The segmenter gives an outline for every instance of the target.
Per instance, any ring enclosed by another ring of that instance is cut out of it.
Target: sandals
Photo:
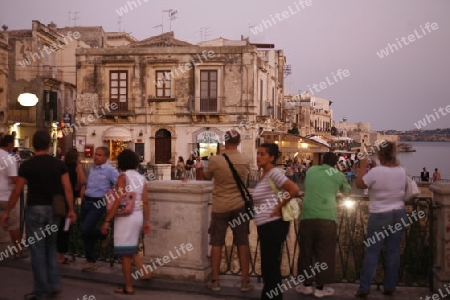
[[[136,292],[132,289],[133,290],[128,290],[124,287],[126,286],[122,286],[118,287],[115,291],[114,289],[114,293],[130,295],[134,295],[135,293]]]
[[[61,262],[58,261],[58,264],[61,265],[69,265],[70,263],[69,259],[67,258],[63,258],[65,259]]]
[[[355,293],[355,297],[358,298],[366,298],[369,294],[368,292],[360,291],[362,290],[357,290]]]

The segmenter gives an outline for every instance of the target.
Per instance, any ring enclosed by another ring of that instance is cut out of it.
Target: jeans
[[[27,243],[29,243],[31,262],[34,281],[34,289],[33,293],[38,297],[44,297],[49,295],[60,288],[60,280],[57,263],[56,250],[56,243],[57,233],[50,229],[52,225],[58,225],[59,218],[54,217],[52,206],[48,205],[33,205],[25,208],[25,222],[27,238]],[[34,240],[33,244],[30,240]]]
[[[93,263],[97,261],[97,254],[95,248],[97,241],[106,238],[106,235],[101,234],[100,228],[98,226],[98,222],[102,219],[106,209],[105,205],[101,205],[97,208],[94,204],[95,201],[85,199],[84,198],[81,204],[81,230],[83,238],[84,249],[87,262]]]
[[[257,229],[260,240],[261,258],[261,268],[264,285],[261,296],[261,299],[276,299],[283,300],[282,292],[279,289],[282,280],[280,267],[282,255],[282,245],[286,238],[289,229],[290,223],[280,219],[258,226]],[[274,291],[278,291],[277,295],[272,294]],[[268,296],[272,295],[272,297]]]
[[[369,292],[376,270],[380,253],[383,246],[385,246],[385,273],[383,283],[384,291],[394,291],[399,273],[400,257],[400,244],[405,231],[405,224],[410,224],[405,209],[401,209],[380,213],[371,213],[368,222],[367,237],[365,241],[366,247],[366,254],[360,280],[360,285],[359,290],[365,292]],[[394,229],[396,224],[402,224],[399,230]]]

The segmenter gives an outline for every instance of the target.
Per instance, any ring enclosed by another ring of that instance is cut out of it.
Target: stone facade
[[[179,155],[186,158],[191,154],[209,157],[211,153],[216,153],[223,140],[225,131],[234,127],[241,128],[243,139],[240,150],[248,154],[256,162],[255,140],[258,134],[258,126],[241,126],[257,124],[261,116],[277,118],[281,116],[281,106],[283,91],[283,68],[285,60],[283,51],[252,44],[246,39],[235,41],[219,39],[195,45],[175,39],[173,33],[167,33],[120,47],[97,49],[77,49],[77,108],[84,107],[78,110],[77,116],[79,120],[100,112],[104,115],[77,129],[77,135],[86,136],[86,143],[95,147],[102,145],[110,145],[114,159],[116,153],[126,146],[137,151],[147,163],[167,163],[171,158],[174,162]],[[118,130],[128,133],[116,138],[112,135],[104,136],[104,132],[114,132]],[[90,102],[90,106],[83,103]]]
[[[60,68],[66,64],[70,65],[63,53],[67,51],[74,53],[74,50],[77,46],[77,40],[79,33],[73,32],[59,33],[55,24],[44,25],[37,21],[32,21],[32,28],[28,30],[20,30],[8,31],[8,84],[7,99],[8,105],[7,122],[9,126],[7,132],[16,132],[17,145],[24,147],[31,147],[31,138],[36,129],[46,129],[51,132],[54,144],[56,147],[58,122],[61,122],[63,113],[73,113],[73,103],[76,91],[73,80],[75,73],[73,68],[71,76],[67,77],[70,72],[66,73]],[[17,101],[18,96],[24,92],[35,94],[40,101],[33,107],[22,107]],[[70,147],[72,146],[72,138],[70,134],[62,140]],[[13,125],[20,122],[20,126]]]

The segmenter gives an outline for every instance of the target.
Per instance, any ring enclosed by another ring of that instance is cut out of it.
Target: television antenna
[[[80,12],[74,12],[74,17],[72,19],[74,22],[74,27],[78,26],[76,24],[77,19],[78,19],[80,18],[76,15],[80,14]]]

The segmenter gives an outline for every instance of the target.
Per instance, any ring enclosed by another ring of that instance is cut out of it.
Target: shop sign
[[[205,131],[197,135],[197,143],[219,143],[220,141],[220,136],[214,132],[210,131]]]

